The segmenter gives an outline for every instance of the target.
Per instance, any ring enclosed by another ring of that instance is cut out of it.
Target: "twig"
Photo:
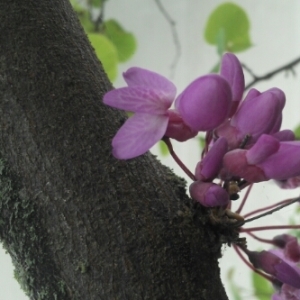
[[[250,193],[253,186],[253,184],[250,184],[247,190],[245,195],[244,196],[242,201],[240,205],[236,211],[236,213],[238,213],[239,214],[242,210]]]
[[[272,226],[264,226],[258,227],[244,228],[240,228],[240,232],[247,232],[260,231],[267,230],[284,229],[300,229],[300,225],[276,225]]]
[[[298,202],[300,201],[300,197],[297,198],[293,199],[292,199],[281,205],[273,209],[261,214],[251,218],[245,220],[244,223],[248,223],[252,221],[273,213],[296,202]]]
[[[250,69],[244,64],[242,64],[243,68],[253,77],[253,80],[248,83],[245,87],[245,90],[247,90],[251,87],[258,82],[263,80],[267,80],[271,78],[282,71],[289,70],[293,71],[293,67],[300,63],[300,57],[298,57],[298,58],[285,65],[282,66],[262,76],[258,76],[253,73],[251,69]]]
[[[174,78],[175,70],[176,68],[181,55],[181,46],[180,42],[176,28],[176,23],[171,17],[166,10],[160,1],[161,0],[155,0],[155,2],[158,7],[160,11],[163,15],[169,24],[170,25],[173,38],[173,42],[175,46],[175,56],[172,63],[170,67],[171,69],[171,73],[170,75],[171,79]]]
[[[234,227],[240,227],[244,225],[244,224],[260,218],[273,213],[279,210],[296,202],[300,201],[300,197],[296,198],[295,198],[282,201],[273,205],[269,206],[256,210],[244,215],[243,217],[245,218],[248,216],[255,214],[259,212],[269,210],[266,212],[251,218],[243,220],[242,222],[238,222],[234,224]],[[268,210],[268,209],[272,208],[275,207],[274,209]]]
[[[95,27],[95,30],[98,31],[99,31],[100,28],[104,21],[104,11],[105,1],[107,0],[103,0],[101,5],[101,9],[99,14],[97,18],[94,23]]]

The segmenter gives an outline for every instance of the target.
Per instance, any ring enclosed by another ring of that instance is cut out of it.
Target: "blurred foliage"
[[[97,56],[102,63],[103,67],[107,74],[110,80],[113,81],[117,76],[117,71],[118,55],[117,50],[113,43],[105,36],[101,34],[95,33],[90,33],[89,32],[88,37],[92,45],[95,50]]]
[[[101,62],[108,76],[111,81],[115,80],[118,74],[118,64],[129,60],[135,52],[137,47],[136,39],[132,33],[126,31],[116,20],[112,19],[105,21],[103,19],[103,15],[104,3],[108,0],[88,0],[79,2],[75,0],[71,0],[71,3],[78,16],[81,23],[91,42],[91,43],[95,50],[97,56]]]
[[[163,156],[165,156],[169,155],[169,151],[167,146],[164,141],[160,140],[162,141],[159,141],[158,145],[159,145],[160,154]]]
[[[295,136],[297,140],[300,140],[300,123],[298,126],[294,131]]]
[[[270,300],[272,295],[274,292],[274,290],[270,282],[261,276],[254,272],[252,272],[252,282],[255,296],[260,300]]]
[[[249,34],[250,27],[250,23],[246,12],[239,6],[233,3],[228,2],[220,5],[211,13],[206,24],[204,36],[205,36],[205,39],[209,44],[216,45],[218,49],[218,53],[220,54],[220,44],[221,46],[222,54],[224,50],[230,52],[236,52],[243,51],[251,47],[251,42]]]
[[[119,62],[124,62],[130,59],[131,57],[134,53],[136,49],[136,41],[134,36],[132,33],[126,32],[116,20],[111,19],[105,22],[103,28],[103,34],[113,43],[116,48],[118,54],[118,58]]]
[[[232,300],[242,300],[242,297],[240,296],[241,292],[241,288],[236,285],[233,279],[234,273],[234,268],[232,268],[228,271],[227,276],[227,277],[229,284],[231,292],[232,292],[233,298]]]

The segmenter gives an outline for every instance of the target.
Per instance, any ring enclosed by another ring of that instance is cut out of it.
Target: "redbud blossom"
[[[241,104],[237,111],[233,116],[232,119],[221,125],[217,130],[217,135],[226,137],[229,143],[230,148],[233,149],[239,147],[245,136],[249,135],[247,146],[254,143],[262,134],[272,134],[276,132],[280,129],[282,118],[282,112],[285,102],[285,96],[283,92],[276,88],[260,93],[252,88],[245,99]]]
[[[222,77],[215,74],[202,76],[191,83],[175,101],[175,106],[186,124],[195,131],[204,131],[211,130],[223,123],[228,116],[231,105],[232,97],[231,89],[229,83]]]
[[[281,291],[279,291],[272,295],[272,300],[299,300],[300,298],[300,289],[295,288],[287,284],[283,284],[280,290]]]
[[[279,180],[283,180],[300,175],[300,141],[283,141],[285,142],[280,142],[280,146],[277,152],[272,155],[261,163],[260,162],[259,166],[264,172],[268,178],[273,179]]]
[[[276,138],[280,141],[291,141],[295,140],[295,135],[293,131],[289,130],[282,130],[277,132],[271,135]]]
[[[224,77],[228,82],[230,85],[232,92],[232,102],[230,110],[229,117],[232,117],[236,111],[239,104],[242,98],[244,90],[244,76],[242,67],[239,61],[235,55],[231,53],[227,53],[222,56],[222,59],[220,69],[220,75]]]
[[[227,192],[220,186],[216,184],[212,183],[207,183],[199,181],[195,181],[190,185],[189,189],[192,200],[193,199],[198,202],[202,205],[206,207],[213,207],[218,206],[225,207],[228,205],[229,201],[229,196]]]
[[[163,137],[167,128],[169,118],[167,111],[174,99],[176,94],[176,87],[167,79],[160,75],[150,71],[139,68],[132,68],[123,74],[123,76],[128,85],[128,87],[113,90],[105,94],[103,102],[110,106],[128,111],[135,112],[133,116],[127,120],[114,137],[112,142],[113,150],[113,154],[116,158],[123,159],[129,159],[140,155],[144,153]]]
[[[198,132],[193,130],[185,124],[182,118],[177,111],[173,110],[168,110],[168,114],[169,118],[168,125],[166,131],[165,136],[168,137],[175,139],[178,141],[182,142],[194,137],[198,134]]]
[[[275,181],[278,185],[280,188],[285,189],[292,189],[296,188],[300,186],[300,176],[296,176],[283,180],[277,180]]]
[[[223,165],[228,172],[234,176],[237,176],[251,182],[258,182],[268,180],[270,179],[283,180],[300,175],[300,141],[288,141],[280,142],[274,137],[267,135],[262,135],[254,146],[248,150],[242,149],[238,149],[227,152],[223,160]]]
[[[278,246],[278,247],[283,249],[283,253],[284,257],[291,261],[296,263],[300,262],[300,247],[299,245],[296,237],[287,234],[283,234],[274,237],[273,240],[274,245]]]
[[[227,151],[228,149],[228,144],[226,139],[222,137],[215,142],[214,143],[204,158],[197,164],[195,172],[195,176],[198,180],[205,181],[210,181],[214,179],[217,175],[219,172],[222,166],[223,157]]]
[[[298,289],[300,288],[300,271],[298,267],[289,263],[281,257],[275,254],[270,251],[263,251],[259,252],[246,250],[248,256],[250,261],[254,266],[256,268],[260,269],[269,274],[281,282],[292,286]]]

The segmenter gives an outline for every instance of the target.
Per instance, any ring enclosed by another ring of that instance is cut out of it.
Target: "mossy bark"
[[[219,275],[218,260],[221,245],[219,233],[207,223],[206,211],[197,206],[185,195],[185,183],[148,153],[131,161],[118,161],[111,156],[110,140],[125,119],[125,114],[102,105],[102,95],[112,88],[96,57],[68,1],[64,0],[14,0],[6,1],[0,0],[0,221],[0,237],[15,264],[17,278],[31,299],[187,299],[227,299]]]

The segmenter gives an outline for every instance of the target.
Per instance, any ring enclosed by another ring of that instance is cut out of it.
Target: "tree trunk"
[[[67,0],[9,0],[0,0],[0,229],[0,236],[15,265],[16,277],[30,299],[152,299],[227,299],[219,276],[218,259],[221,245],[219,232],[207,222],[207,212],[189,199],[185,192],[185,183],[148,153],[131,161],[119,161],[112,157],[110,141],[125,119],[125,114],[102,105],[102,96],[111,86]]]

